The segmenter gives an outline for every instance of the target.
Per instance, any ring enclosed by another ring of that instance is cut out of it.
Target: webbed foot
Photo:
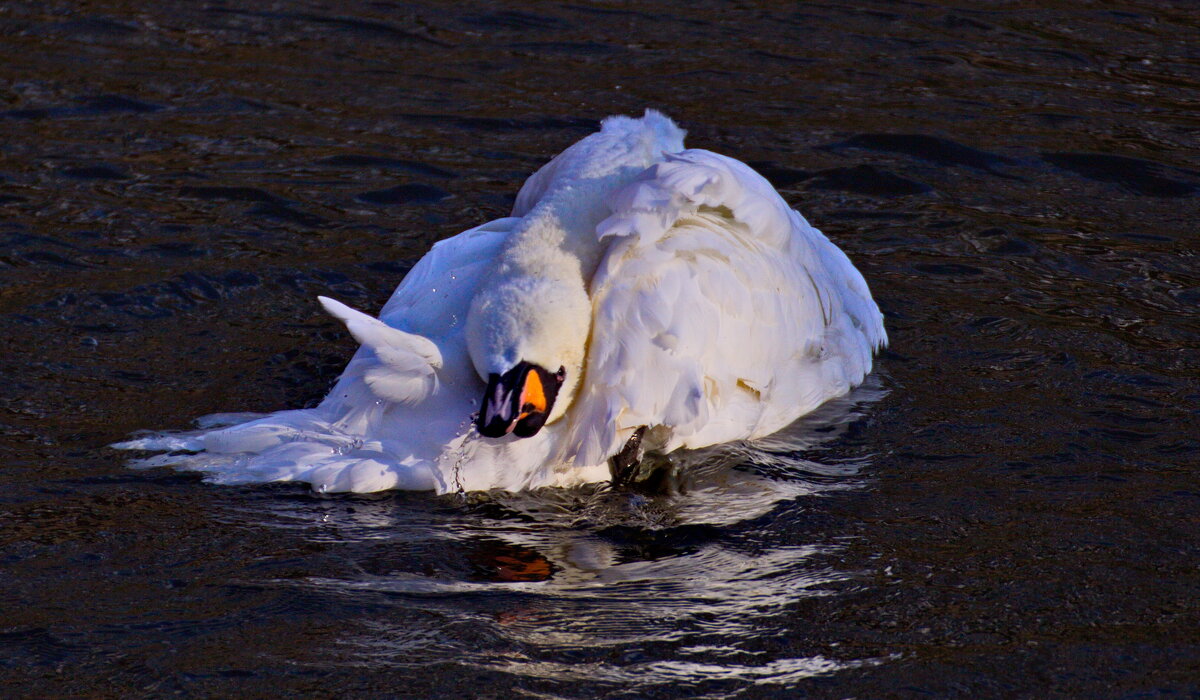
[[[636,429],[620,452],[609,459],[610,470],[612,477],[611,482],[614,487],[621,487],[630,485],[636,481],[639,474],[644,451],[641,444],[646,431],[646,425]]]

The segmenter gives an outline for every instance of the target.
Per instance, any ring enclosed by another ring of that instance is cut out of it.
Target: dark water
[[[4,695],[330,695],[432,697],[886,697],[977,696],[1176,697],[1200,695],[1199,271],[1200,6],[1192,3],[999,3],[982,12],[969,3],[641,4],[440,5],[285,1],[270,3],[6,3],[0,7],[0,661]],[[268,411],[318,401],[354,348],[313,301],[320,293],[375,310],[431,242],[505,213],[522,178],[609,113],[636,113],[660,107],[690,131],[689,143],[751,161],[858,263],[886,314],[892,341],[872,384],[761,449],[700,456],[682,494],[651,498],[596,489],[460,498],[413,494],[319,497],[298,486],[216,487],[171,470],[132,471],[105,445],[139,429],[176,429],[211,411]]]

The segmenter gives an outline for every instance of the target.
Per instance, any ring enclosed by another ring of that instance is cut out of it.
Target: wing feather
[[[598,237],[612,241],[591,283],[593,326],[585,374],[570,415],[572,435],[565,441],[564,456],[580,464],[597,464],[618,451],[633,430],[643,425],[656,427],[664,450],[765,436],[859,383],[870,369],[872,353],[887,341],[880,314],[863,279],[843,253],[782,200],[767,181],[741,162],[700,149],[669,155],[608,200],[612,214],[596,228]]]
[[[373,394],[385,400],[406,404],[417,403],[437,390],[437,369],[442,366],[442,356],[436,345],[426,338],[399,330],[330,298],[317,297],[326,311],[343,322],[351,334],[363,347],[373,352],[376,362],[364,370],[364,379]]]
[[[443,353],[450,358],[464,357],[466,352],[461,332],[465,317],[465,309],[494,260],[498,250],[519,219],[503,218],[482,225],[436,243],[408,274],[384,307],[378,320],[331,299],[321,298],[321,302],[329,313],[345,323],[349,331],[362,346],[326,400],[349,417],[345,419],[369,423],[377,419],[386,406],[377,406],[377,399],[411,406],[438,392],[440,375],[448,371],[443,366]]]

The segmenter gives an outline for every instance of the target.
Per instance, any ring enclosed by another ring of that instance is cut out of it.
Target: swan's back
[[[767,181],[743,163],[701,149],[669,156],[609,199],[613,214],[598,227],[597,236],[613,241],[591,285],[594,314],[585,385],[573,410],[567,456],[585,464],[617,451],[638,427],[648,426],[660,449],[695,448],[732,440],[766,436],[861,382],[871,368],[872,353],[887,342],[881,316],[860,274],[838,248],[781,199]]]
[[[664,154],[682,152],[685,132],[666,116],[654,110],[648,110],[641,119],[613,115],[602,121],[600,131],[570,146],[529,177],[519,191],[512,212],[513,217],[524,217],[549,194],[561,187],[577,187],[579,181],[591,178],[599,171],[610,171],[618,163],[638,163],[640,169],[661,160]],[[596,192],[595,196],[601,200],[608,193]]]

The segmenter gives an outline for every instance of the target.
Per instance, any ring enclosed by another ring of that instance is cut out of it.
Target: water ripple
[[[866,408],[886,394],[876,380],[766,440],[712,448],[678,455],[679,488],[670,494],[654,495],[592,487],[570,490],[548,489],[532,494],[474,493],[464,505],[447,496],[432,523],[419,513],[387,507],[387,500],[328,499],[328,505],[355,500],[350,511],[293,501],[275,502],[257,516],[263,527],[310,527],[319,512],[319,527],[308,536],[343,549],[357,573],[274,582],[336,599],[360,598],[391,611],[342,639],[343,662],[435,663],[450,654],[466,665],[568,683],[587,673],[593,683],[651,687],[678,683],[702,688],[728,680],[787,685],[801,678],[858,666],[871,660],[834,661],[820,656],[747,663],[745,643],[768,638],[799,599],[831,595],[830,585],[847,579],[827,562],[838,546],[823,540],[797,544],[775,532],[771,515],[781,504],[853,487],[868,457],[816,462],[824,446],[844,438]],[[664,644],[683,649],[724,649],[737,663],[715,663],[707,653],[704,661],[641,661],[642,650]],[[474,649],[454,641],[464,625],[490,642]],[[627,661],[602,660],[616,649]]]

